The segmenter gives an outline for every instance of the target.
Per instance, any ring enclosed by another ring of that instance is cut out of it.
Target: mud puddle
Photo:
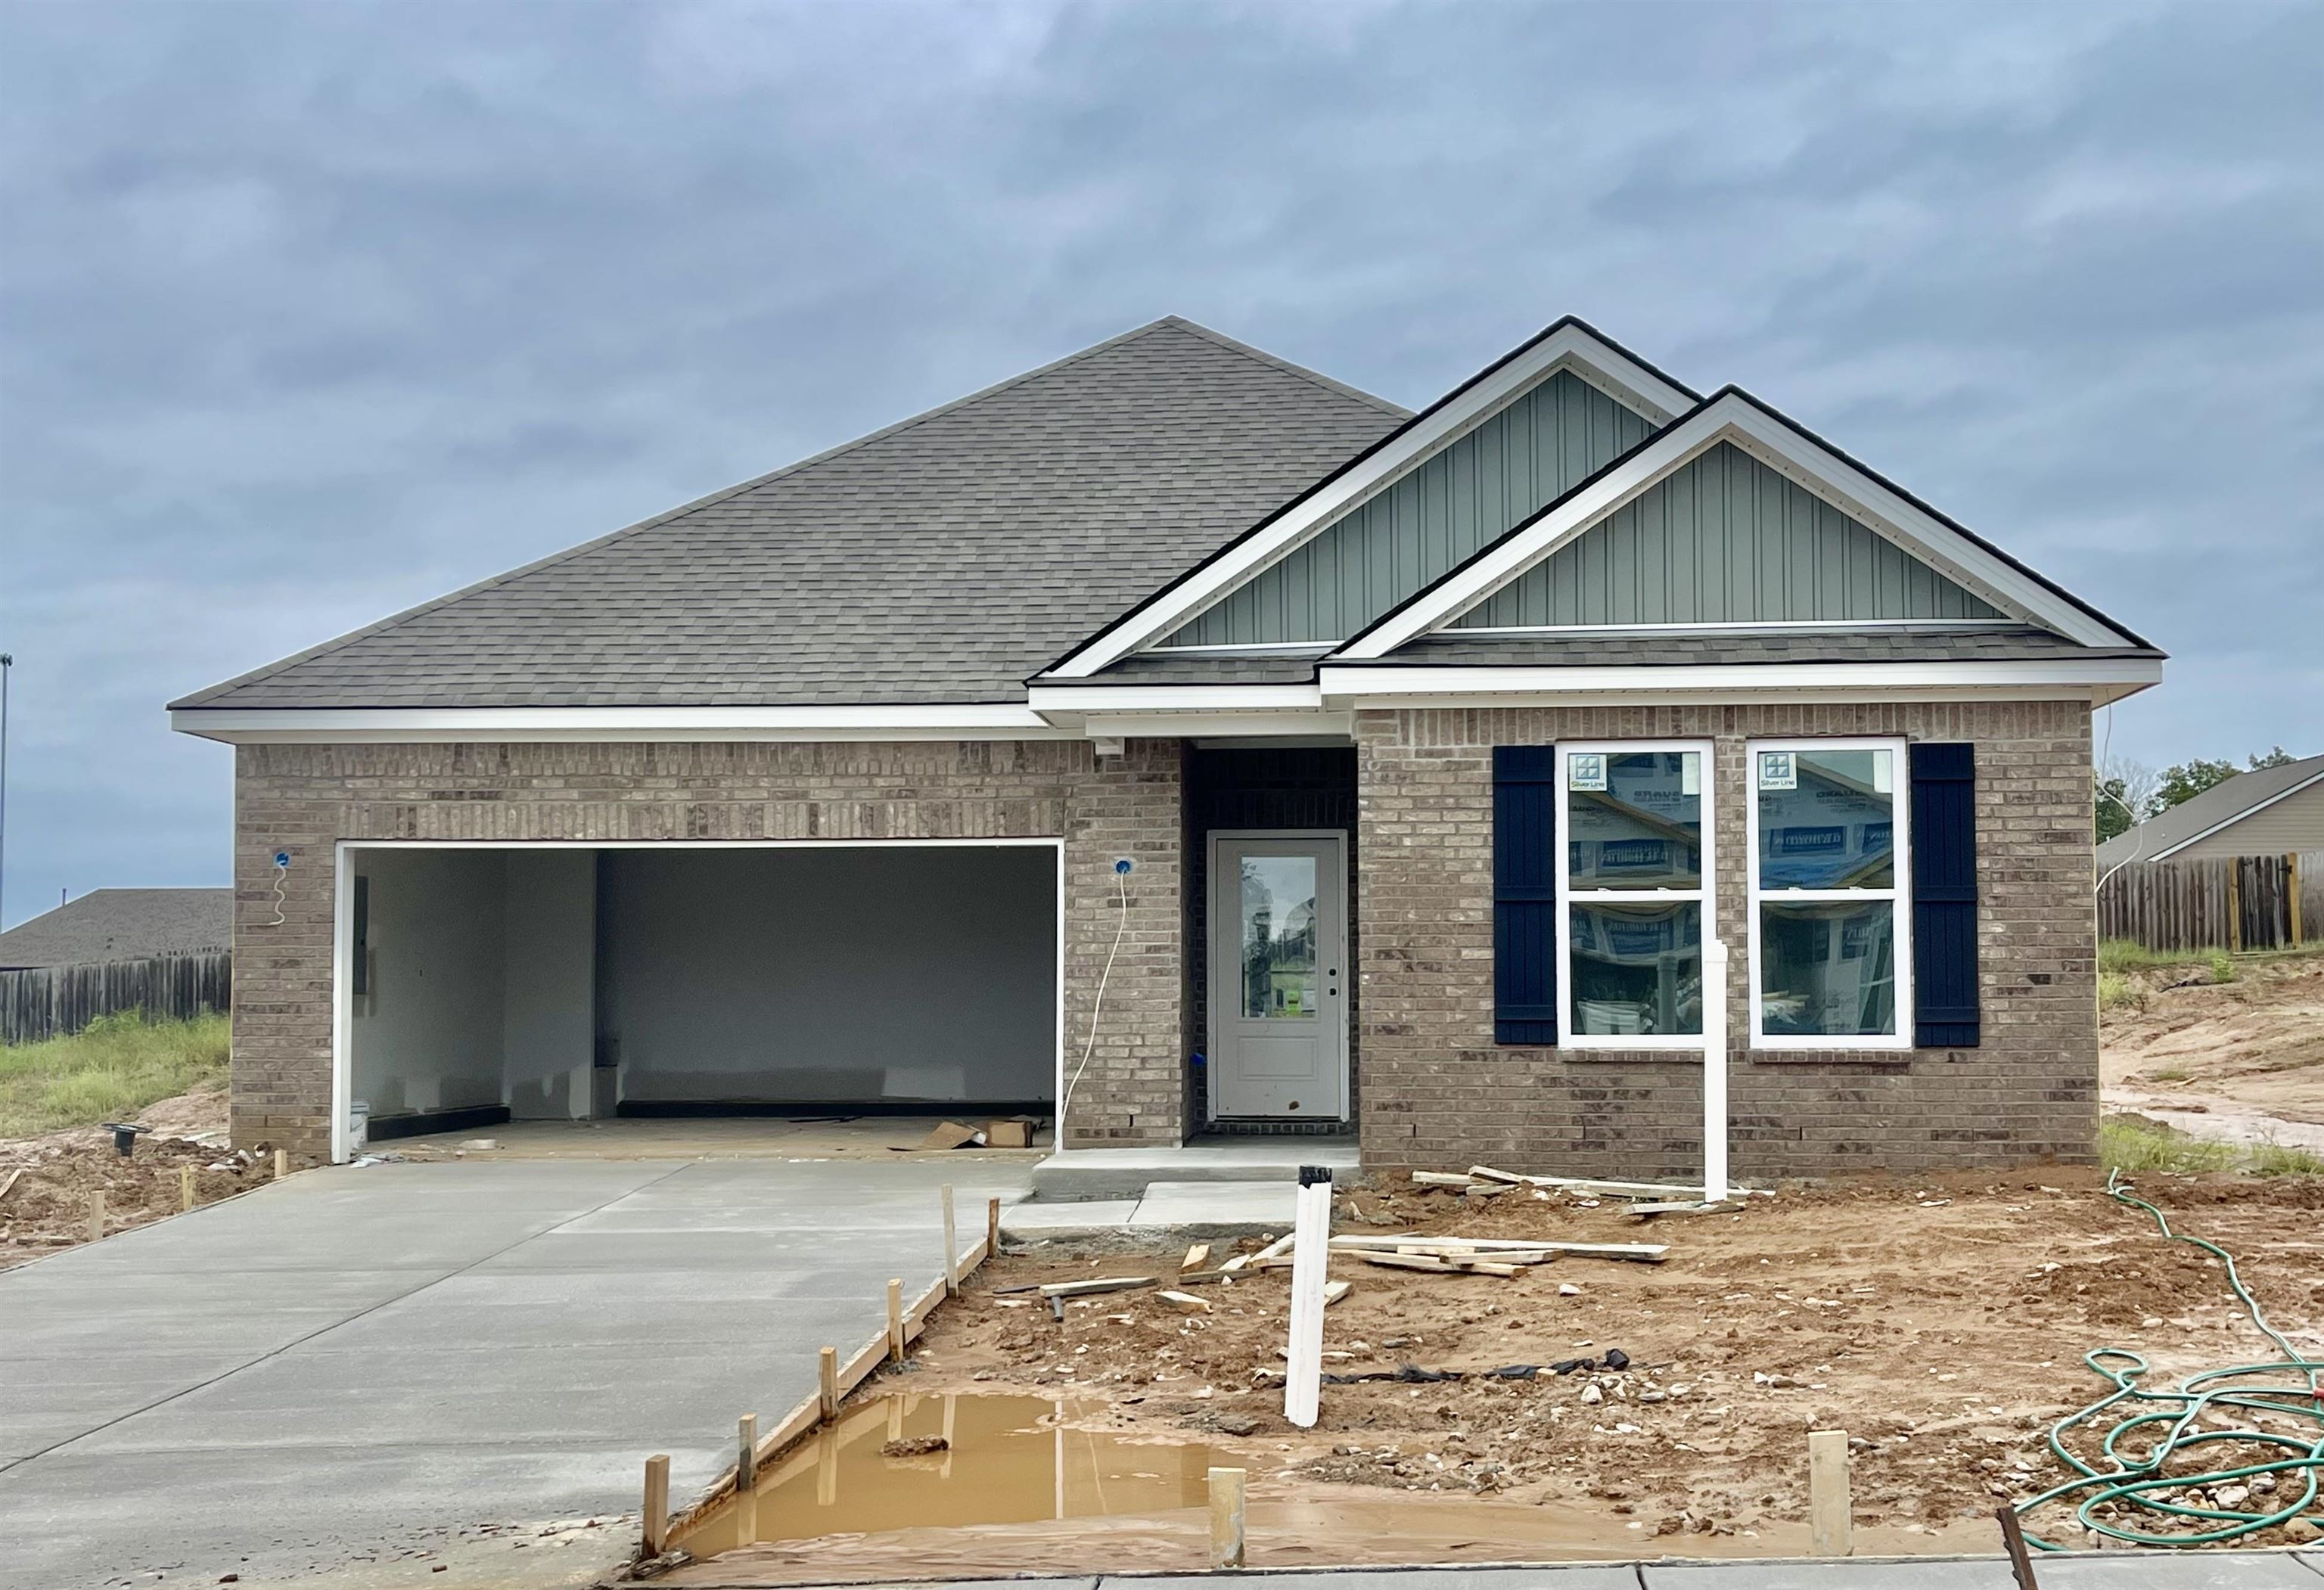
[[[1205,1445],[1138,1440],[1074,1426],[1077,1417],[1102,1418],[1106,1409],[1031,1396],[894,1393],[848,1408],[836,1421],[795,1448],[761,1475],[755,1490],[676,1541],[698,1557],[755,1541],[795,1541],[827,1536],[1146,1514],[1206,1504],[1207,1469],[1221,1459]]]
[[[678,1586],[973,1577],[1137,1567],[1193,1571],[1208,1564],[1207,1470],[1214,1465],[1245,1467],[1250,1475],[1250,1555],[1253,1567],[1624,1559],[1670,1553],[1721,1557],[1804,1554],[1810,1547],[1805,1525],[1782,1525],[1719,1539],[1655,1540],[1646,1521],[1584,1507],[1546,1506],[1432,1492],[1412,1494],[1325,1483],[1282,1473],[1264,1450],[1139,1438],[1096,1428],[1119,1411],[1102,1402],[1018,1395],[898,1392],[871,1399],[763,1471],[753,1491],[683,1530],[673,1541],[696,1558],[662,1581]],[[1857,1551],[1886,1554],[1990,1549],[1986,1530],[1858,1528]]]

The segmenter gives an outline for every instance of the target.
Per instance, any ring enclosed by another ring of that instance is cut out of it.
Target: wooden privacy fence
[[[152,1018],[188,1018],[207,1010],[226,1011],[231,1006],[231,955],[220,951],[0,971],[0,1043],[23,1043],[79,1032],[100,1016],[138,1008]]]
[[[2233,951],[2282,948],[2324,937],[2324,852],[2126,864],[2104,880],[2098,894],[2098,933],[2101,939],[2129,939],[2157,951],[2218,948]]]

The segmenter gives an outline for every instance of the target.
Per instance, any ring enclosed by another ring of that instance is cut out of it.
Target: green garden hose
[[[2116,1171],[2106,1189],[2116,1201],[2151,1215],[2165,1238],[2199,1247],[2223,1262],[2229,1286],[2257,1328],[2284,1354],[2282,1360],[2226,1366],[2187,1376],[2172,1390],[2147,1390],[2136,1383],[2150,1367],[2140,1355],[2115,1346],[2086,1353],[2084,1362],[2116,1388],[2110,1393],[2051,1425],[2048,1439],[2054,1455],[2080,1475],[2015,1505],[2019,1514],[2083,1492],[2074,1514],[2086,1530],[2142,1546],[2189,1548],[2236,1540],[2284,1523],[2315,1504],[2324,1476],[2324,1360],[2304,1356],[2270,1323],[2241,1280],[2232,1255],[2214,1243],[2174,1232],[2161,1209],[2134,1195]],[[2141,1407],[2107,1428],[2099,1448],[2114,1468],[2101,1471],[2067,1448],[2063,1434],[2125,1402]],[[2180,1455],[2209,1443],[2284,1449],[2283,1457],[2227,1467],[2175,1471]],[[2253,1505],[2193,1505],[2162,1495],[2248,1483],[2261,1475],[2279,1475],[2273,1494],[2245,1497],[2245,1503],[2277,1502],[2270,1512]],[[2213,1409],[2263,1411],[2316,1429],[2312,1438],[2250,1427],[2200,1429],[2197,1422]],[[2196,1532],[2161,1533],[2135,1527],[2142,1512],[2157,1527],[2174,1520],[2207,1521],[2213,1526]],[[2154,1427],[2167,1427],[2143,1456],[2126,1453],[2123,1444]],[[2126,1523],[2098,1518],[2096,1509],[2113,1503],[2130,1518]],[[2261,1375],[2304,1379],[2304,1385],[2253,1383]],[[2026,1541],[2046,1551],[2067,1549],[2028,1532]]]

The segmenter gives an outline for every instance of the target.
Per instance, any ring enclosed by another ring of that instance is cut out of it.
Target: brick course
[[[1364,711],[1357,716],[1364,1069],[1361,1138],[1367,1165],[1443,1168],[1482,1161],[1537,1172],[1691,1178],[1702,1172],[1700,1054],[1507,1046],[1493,1043],[1492,747],[1637,738],[1713,740],[1716,924],[1729,951],[1731,1169],[1738,1178],[2094,1158],[2098,1091],[2094,897],[2089,810],[2089,712],[2080,702]],[[1981,1047],[1959,1051],[1749,1051],[1745,875],[1748,740],[1853,735],[1971,741],[1976,745]]]
[[[1101,1034],[1067,1119],[1073,1142],[1176,1142],[1185,1116],[1180,964],[1180,750],[1176,740],[1131,740],[1122,757],[1096,758],[1086,740],[842,743],[260,745],[237,749],[235,837],[236,900],[232,1123],[236,1144],[272,1143],[309,1157],[327,1153],[331,1069],[335,848],[337,841],[600,841],[1063,837],[1066,897],[1065,1027],[1068,1072],[1081,1059],[1101,970],[1119,927],[1124,938],[1107,985]],[[1112,863],[1118,855],[1133,859],[1125,928]],[[272,856],[280,850],[292,856],[278,897]]]

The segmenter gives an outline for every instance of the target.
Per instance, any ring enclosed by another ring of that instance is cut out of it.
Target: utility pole
[[[5,804],[6,799],[7,693],[9,672],[13,666],[13,655],[0,651],[0,928],[5,927]]]

